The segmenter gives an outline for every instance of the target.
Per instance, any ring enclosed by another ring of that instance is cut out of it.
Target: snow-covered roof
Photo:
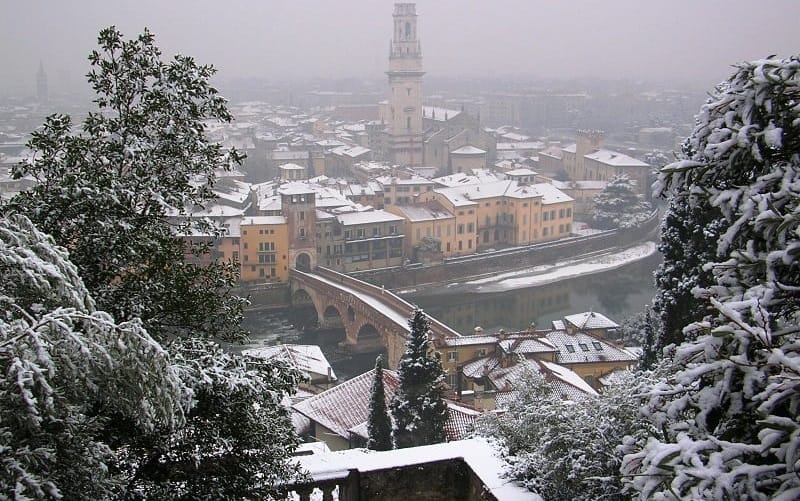
[[[297,461],[304,471],[308,471],[313,479],[346,478],[353,470],[364,472],[384,470],[389,471],[410,467],[422,467],[426,464],[458,459],[462,460],[482,483],[485,490],[495,499],[503,501],[542,501],[540,497],[517,483],[509,481],[505,474],[505,465],[495,447],[482,438],[472,438],[439,444],[378,452],[364,449],[352,449],[324,454],[317,454],[298,456]]]
[[[615,329],[619,327],[617,323],[600,313],[591,311],[564,316],[565,321],[579,329]]]
[[[562,152],[572,153],[576,153],[577,146],[576,143],[572,143],[562,148]]]
[[[485,183],[489,182],[493,182],[501,180],[499,176],[495,173],[486,169],[473,169],[472,174],[471,175],[464,172],[453,173],[453,174],[433,179],[434,182],[444,187],[450,187]]]
[[[462,112],[459,110],[450,109],[432,106],[423,106],[423,118],[439,121],[443,121],[452,119]]]
[[[374,379],[374,368],[323,392],[294,405],[293,409],[314,421],[324,426],[345,439],[349,439],[349,430],[362,423],[368,422],[372,383]],[[387,408],[398,387],[399,381],[396,372],[388,370],[383,370],[383,379]]]
[[[314,193],[314,189],[308,183],[298,182],[289,182],[291,183],[286,183],[280,186],[278,193],[285,195],[292,195],[309,194]]]
[[[286,218],[283,216],[247,216],[242,218],[241,226],[254,225],[277,225],[286,224]]]
[[[386,176],[380,176],[375,179],[381,186],[394,185],[434,185],[433,181],[419,176],[413,175],[408,177]]]
[[[531,138],[528,136],[512,132],[508,132],[500,135],[501,137],[510,141],[517,142],[521,142],[526,141]]]
[[[292,171],[303,170],[303,171],[307,170],[307,167],[303,166],[293,163],[287,163],[280,165],[278,168],[282,170],[288,170]]]
[[[395,206],[394,209],[402,213],[404,218],[412,222],[438,220],[454,218],[453,214],[443,209],[430,206]]]
[[[337,215],[337,219],[342,225],[346,226],[375,223],[394,222],[403,222],[403,217],[392,214],[383,210],[369,210],[371,211],[354,212]]]
[[[556,378],[562,382],[580,391],[581,396],[589,395],[594,396],[599,395],[587,382],[576,373],[570,369],[558,364],[542,360],[538,362]],[[562,393],[569,398],[574,398],[574,392],[569,388],[565,388],[551,380],[550,383],[554,386],[557,391],[561,389]]]
[[[297,368],[313,381],[317,379],[330,377],[330,379],[335,381],[337,379],[327,359],[318,345],[307,345],[283,344],[274,346],[262,347],[244,350],[243,354],[259,358],[281,360],[286,362]]]
[[[484,155],[487,151],[468,144],[454,150],[449,153],[452,155],[463,155],[467,156],[472,155]]]
[[[508,150],[540,150],[544,148],[545,144],[539,141],[533,142],[524,142],[499,142],[495,145],[498,152]],[[505,135],[501,137],[508,137]]]
[[[558,350],[557,360],[560,364],[607,362],[623,362],[636,363],[638,358],[626,350],[617,347],[603,340],[585,333],[579,332],[571,335],[565,331],[550,331],[546,336]]]
[[[530,169],[526,168],[518,168],[516,169],[510,170],[505,172],[506,177],[507,176],[517,176],[536,175],[536,172]]]
[[[622,153],[602,149],[586,155],[583,157],[590,159],[609,165],[614,166],[637,167],[649,167],[649,164],[646,163]]]
[[[498,338],[495,336],[463,336],[458,338],[448,338],[443,340],[445,345],[449,347],[494,344],[497,342]]]
[[[504,196],[521,199],[541,198],[543,204],[549,204],[573,201],[573,199],[550,184],[545,183],[529,184],[521,184],[514,180],[501,180],[503,181],[490,182],[477,185],[470,185],[442,188],[434,190],[447,198],[455,205],[468,205],[462,200],[471,201]]]

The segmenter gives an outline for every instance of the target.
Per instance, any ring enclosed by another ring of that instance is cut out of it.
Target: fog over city
[[[581,1],[502,0],[489,2],[450,0],[421,0],[417,3],[425,69],[429,76],[519,76],[554,79],[586,78],[627,79],[689,83],[706,89],[727,76],[733,63],[772,55],[787,56],[798,49],[797,21],[800,17],[800,3],[795,0],[770,0],[758,3],[736,0],[645,2],[639,0]],[[83,89],[87,53],[95,47],[98,30],[113,24],[130,37],[147,27],[157,35],[157,42],[167,56],[177,52],[193,55],[199,62],[216,65],[221,80],[258,77],[277,80],[309,78],[383,78],[391,26],[392,0],[272,0],[268,1],[142,0],[60,2],[0,0],[0,63],[3,69],[0,94],[30,92],[40,60],[49,73],[51,91]]]

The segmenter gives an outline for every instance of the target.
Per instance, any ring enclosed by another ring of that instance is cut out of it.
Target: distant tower
[[[303,185],[291,183],[280,188],[282,214],[286,219],[288,227],[288,258],[290,267],[306,271],[313,269],[317,264],[316,243],[316,205],[315,192]]]
[[[393,17],[394,30],[390,46],[388,74],[390,91],[388,102],[387,120],[389,139],[389,159],[396,164],[417,166],[422,164],[423,139],[422,132],[422,79],[423,75],[421,45],[417,35],[417,16],[414,3],[395,3]]]
[[[37,82],[37,100],[39,104],[46,104],[48,101],[48,91],[47,76],[44,70],[42,62],[40,62],[36,76]]]

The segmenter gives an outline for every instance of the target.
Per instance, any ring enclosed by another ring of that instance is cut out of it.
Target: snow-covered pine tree
[[[713,279],[711,270],[704,267],[706,263],[717,261],[717,241],[726,224],[718,208],[711,205],[706,198],[683,192],[671,195],[662,223],[658,248],[664,259],[654,273],[657,292],[653,302],[653,308],[661,317],[662,329],[655,343],[655,353],[660,356],[662,349],[671,344],[679,344],[686,339],[682,329],[691,322],[703,317],[707,304],[696,299],[692,290],[709,286]],[[685,143],[683,147],[684,156],[690,156],[691,144]],[[662,197],[667,195],[659,192]]]
[[[392,449],[392,427],[386,403],[386,398],[383,377],[383,358],[379,355],[376,359],[369,410],[368,433],[369,437],[366,446],[369,449],[383,451]]]
[[[600,229],[614,229],[619,228],[626,229],[638,227],[651,215],[652,209],[649,203],[645,201],[643,196],[636,192],[636,188],[631,179],[624,175],[611,177],[605,189],[594,197],[594,207],[593,222]]]
[[[70,116],[58,114],[47,117],[43,127],[33,132],[27,146],[35,153],[31,161],[18,164],[12,172],[16,178],[32,176],[38,183],[12,200],[8,209],[27,215],[40,230],[52,235],[57,243],[67,248],[83,279],[100,307],[118,319],[141,318],[150,334],[161,339],[189,333],[231,338],[245,337],[239,325],[244,300],[231,293],[238,271],[231,263],[212,262],[204,266],[185,259],[187,255],[202,254],[208,250],[206,243],[179,238],[181,233],[215,234],[216,229],[202,221],[186,219],[186,211],[212,200],[217,169],[228,169],[240,162],[241,156],[235,150],[227,152],[205,136],[205,120],[232,121],[226,102],[209,83],[215,68],[198,64],[190,57],[177,55],[169,62],[163,61],[153,35],[147,30],[137,38],[126,40],[113,26],[99,32],[99,51],[91,52],[88,80],[96,94],[96,110],[90,111],[80,127],[74,127]]]
[[[440,360],[431,350],[429,337],[430,331],[429,322],[423,310],[416,309],[409,321],[410,331],[405,352],[400,361],[398,369],[399,387],[390,405],[393,419],[393,435],[395,447],[402,448],[440,443],[446,440],[445,424],[448,417],[448,408],[443,398],[444,392],[444,372]]]
[[[50,237],[38,231],[28,219],[21,216],[0,217],[0,422],[0,499],[110,499],[127,478],[109,466],[122,459],[114,447],[115,438],[103,432],[110,421],[124,419],[135,434],[167,433],[185,423],[184,408],[188,407],[191,394],[183,384],[167,353],[143,328],[141,322],[134,320],[118,323],[108,314],[98,310],[64,249],[56,246]]]
[[[637,450],[626,456],[623,467],[643,499],[798,499],[800,493],[800,269],[800,56],[785,59],[774,58],[739,64],[731,78],[718,87],[702,108],[688,142],[692,155],[665,168],[659,181],[678,196],[695,195],[687,200],[695,207],[704,203],[719,209],[726,223],[717,243],[717,260],[706,265],[713,273],[712,283],[695,294],[714,311],[688,327],[694,335],[678,347],[674,359],[676,374],[651,389],[646,412],[663,435],[652,437]]]

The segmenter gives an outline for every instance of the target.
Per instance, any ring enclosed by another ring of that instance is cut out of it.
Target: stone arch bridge
[[[408,321],[415,307],[395,294],[380,287],[322,267],[316,267],[313,272],[291,269],[290,274],[292,305],[312,303],[316,311],[320,327],[325,328],[343,327],[346,335],[345,346],[354,351],[366,351],[386,349],[388,367],[396,368],[404,351],[409,330]],[[459,333],[432,317],[428,317],[434,339],[460,337]]]

